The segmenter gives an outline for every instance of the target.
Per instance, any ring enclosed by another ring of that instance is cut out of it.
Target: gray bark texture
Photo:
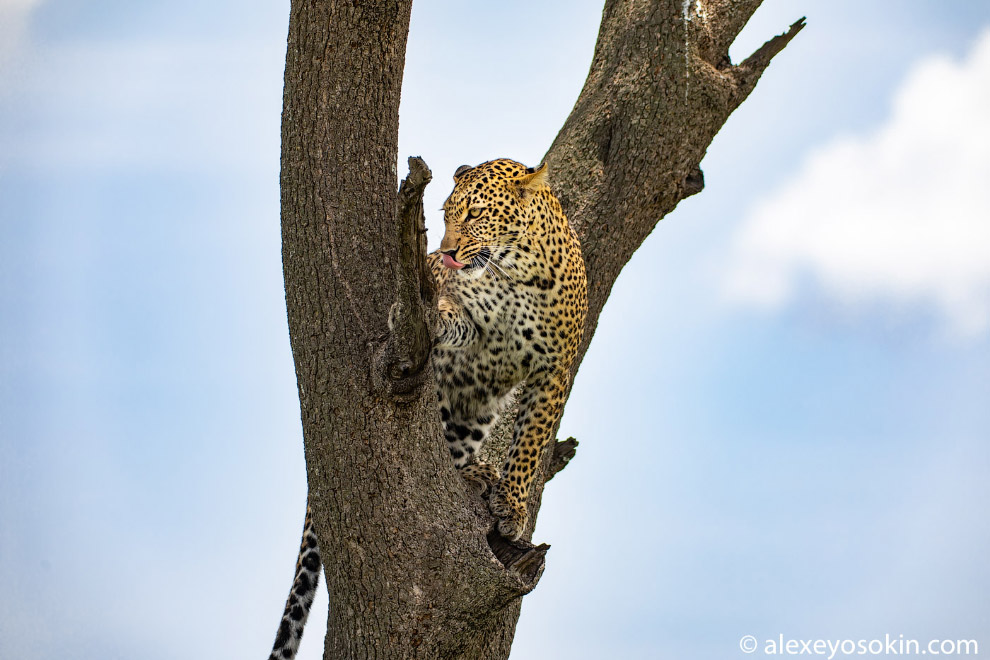
[[[300,401],[310,495],[330,598],[324,659],[463,658],[491,660],[508,658],[523,595],[534,588],[542,572],[546,546],[509,544],[492,532],[493,521],[480,497],[457,475],[443,439],[429,359],[435,293],[423,260],[422,192],[431,175],[422,160],[410,159],[410,175],[397,191],[398,110],[411,1],[292,0],[285,74],[281,178],[283,264],[289,327]],[[800,20],[737,66],[730,63],[727,50],[761,0],[608,0],[590,72],[573,111],[547,153],[551,185],[582,242],[589,280],[590,311],[577,369],[617,275],[654,226],[684,198],[703,189],[700,161],[718,129],[752,90],[771,58],[804,26]],[[571,438],[547,449],[543,462],[547,479],[574,457],[576,444]],[[529,505],[532,533],[544,481],[538,479]]]

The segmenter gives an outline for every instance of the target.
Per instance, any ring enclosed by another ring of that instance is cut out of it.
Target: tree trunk
[[[285,76],[281,184],[283,263],[290,336],[298,383],[310,493],[330,599],[324,658],[508,658],[522,597],[540,578],[545,546],[509,545],[490,532],[493,522],[484,503],[455,472],[442,435],[428,355],[432,288],[422,267],[421,196],[430,174],[417,160],[401,193],[396,191],[398,109],[411,1],[292,0]],[[750,92],[769,61],[803,25],[800,21],[738,66],[731,65],[726,51],[760,0],[607,1],[591,70],[578,102],[547,155],[552,187],[581,238],[589,279],[590,312],[579,364],[618,272],[658,221],[684,197],[702,190],[700,161],[719,127]],[[544,457],[551,476],[573,453],[573,445],[558,442],[557,455]],[[533,529],[543,485],[537,478],[529,509]]]

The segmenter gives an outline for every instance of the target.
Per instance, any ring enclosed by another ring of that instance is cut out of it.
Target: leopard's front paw
[[[501,481],[493,487],[489,502],[491,512],[498,520],[498,532],[511,541],[518,540],[523,534],[528,518],[526,503],[513,496],[505,487],[504,481]]]
[[[478,492],[482,495],[487,494],[497,481],[498,482],[500,476],[497,468],[490,464],[481,461],[477,461],[461,467],[458,472],[466,482]]]

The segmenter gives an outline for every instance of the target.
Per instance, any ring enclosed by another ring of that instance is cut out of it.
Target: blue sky
[[[749,100],[731,117],[703,160],[707,188],[662,221],[618,280],[578,379],[560,431],[582,440],[578,458],[547,489],[536,537],[553,545],[541,584],[525,601],[512,658],[740,658],[739,637],[975,639],[990,649],[990,405],[990,198],[990,5],[976,0],[956,3],[767,0],[731,52],[736,62],[803,14],[809,25],[774,62]],[[281,83],[288,4],[0,0],[0,656],[32,659],[262,657],[272,641],[293,565],[305,496],[303,455],[281,280],[277,188]],[[426,202],[432,245],[439,242],[440,206],[455,167],[505,155],[536,165],[571,108],[588,69],[601,3],[422,3],[414,6],[402,102],[399,159],[422,154],[436,174]],[[319,598],[299,657],[320,658],[327,596]]]

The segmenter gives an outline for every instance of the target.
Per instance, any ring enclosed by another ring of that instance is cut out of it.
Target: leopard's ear
[[[475,168],[468,165],[460,165],[456,170],[453,177],[455,184],[461,176],[465,173]]]
[[[512,187],[523,203],[527,203],[540,188],[542,186],[546,184],[547,174],[547,165],[544,163],[537,168],[527,168],[527,173],[512,180]]]

